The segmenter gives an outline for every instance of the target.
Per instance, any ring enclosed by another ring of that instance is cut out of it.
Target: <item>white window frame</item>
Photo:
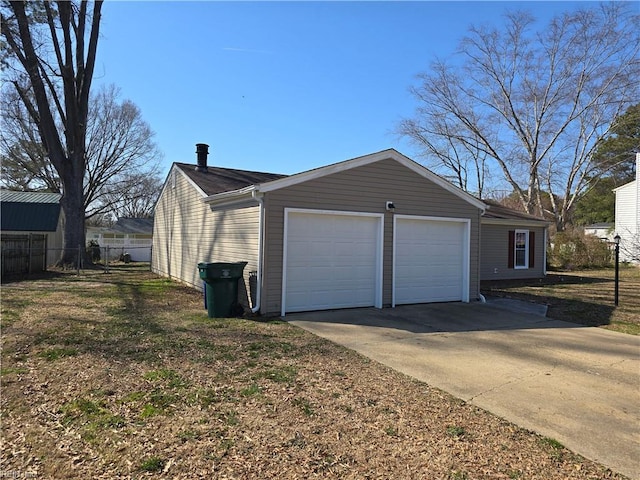
[[[530,235],[529,230],[521,230],[515,230],[514,237],[514,248],[513,252],[514,258],[514,269],[529,269],[529,241]],[[524,265],[518,265],[517,259],[518,245],[517,239],[519,234],[523,234],[525,239],[524,252]]]

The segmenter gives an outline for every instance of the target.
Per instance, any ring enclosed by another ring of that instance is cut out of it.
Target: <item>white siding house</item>
[[[640,153],[636,153],[636,180],[615,189],[615,231],[621,237],[620,246],[620,260],[635,263],[640,263]]]
[[[615,236],[614,227],[614,223],[607,223],[603,222],[589,225],[584,227],[584,231],[585,235],[591,235],[595,236],[600,239],[607,242],[613,242],[613,237]]]
[[[109,260],[114,260],[119,258],[123,254],[128,253],[132,261],[143,262],[151,262],[151,256],[153,224],[153,219],[143,218],[119,218],[116,224],[112,227],[87,227],[86,236],[86,241],[96,241],[100,246],[106,249],[108,246]],[[106,251],[101,254],[106,256]]]

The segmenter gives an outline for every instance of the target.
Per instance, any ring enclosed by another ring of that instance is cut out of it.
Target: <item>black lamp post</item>
[[[614,301],[616,307],[619,303],[619,254],[620,242],[621,238],[617,233],[614,238],[615,250],[615,288]]]

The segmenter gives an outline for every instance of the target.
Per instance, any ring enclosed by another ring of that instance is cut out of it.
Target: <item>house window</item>
[[[514,268],[528,268],[528,242],[529,232],[525,230],[515,230],[514,255]]]
[[[535,232],[527,230],[509,230],[508,255],[508,268],[515,269],[528,269],[534,267],[535,259]]]

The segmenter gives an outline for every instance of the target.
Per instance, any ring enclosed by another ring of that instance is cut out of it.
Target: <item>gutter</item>
[[[258,202],[259,210],[259,227],[258,250],[257,272],[256,277],[256,301],[251,310],[254,314],[259,313],[261,305],[261,295],[263,262],[264,254],[263,256],[264,236],[264,211],[263,194],[255,189],[251,193],[252,199]]]
[[[255,185],[250,185],[250,186],[237,190],[225,192],[208,196],[203,198],[203,202],[209,204],[214,208],[218,207],[218,208],[222,207],[233,206],[239,203],[246,201],[256,200],[256,191],[257,189]]]

